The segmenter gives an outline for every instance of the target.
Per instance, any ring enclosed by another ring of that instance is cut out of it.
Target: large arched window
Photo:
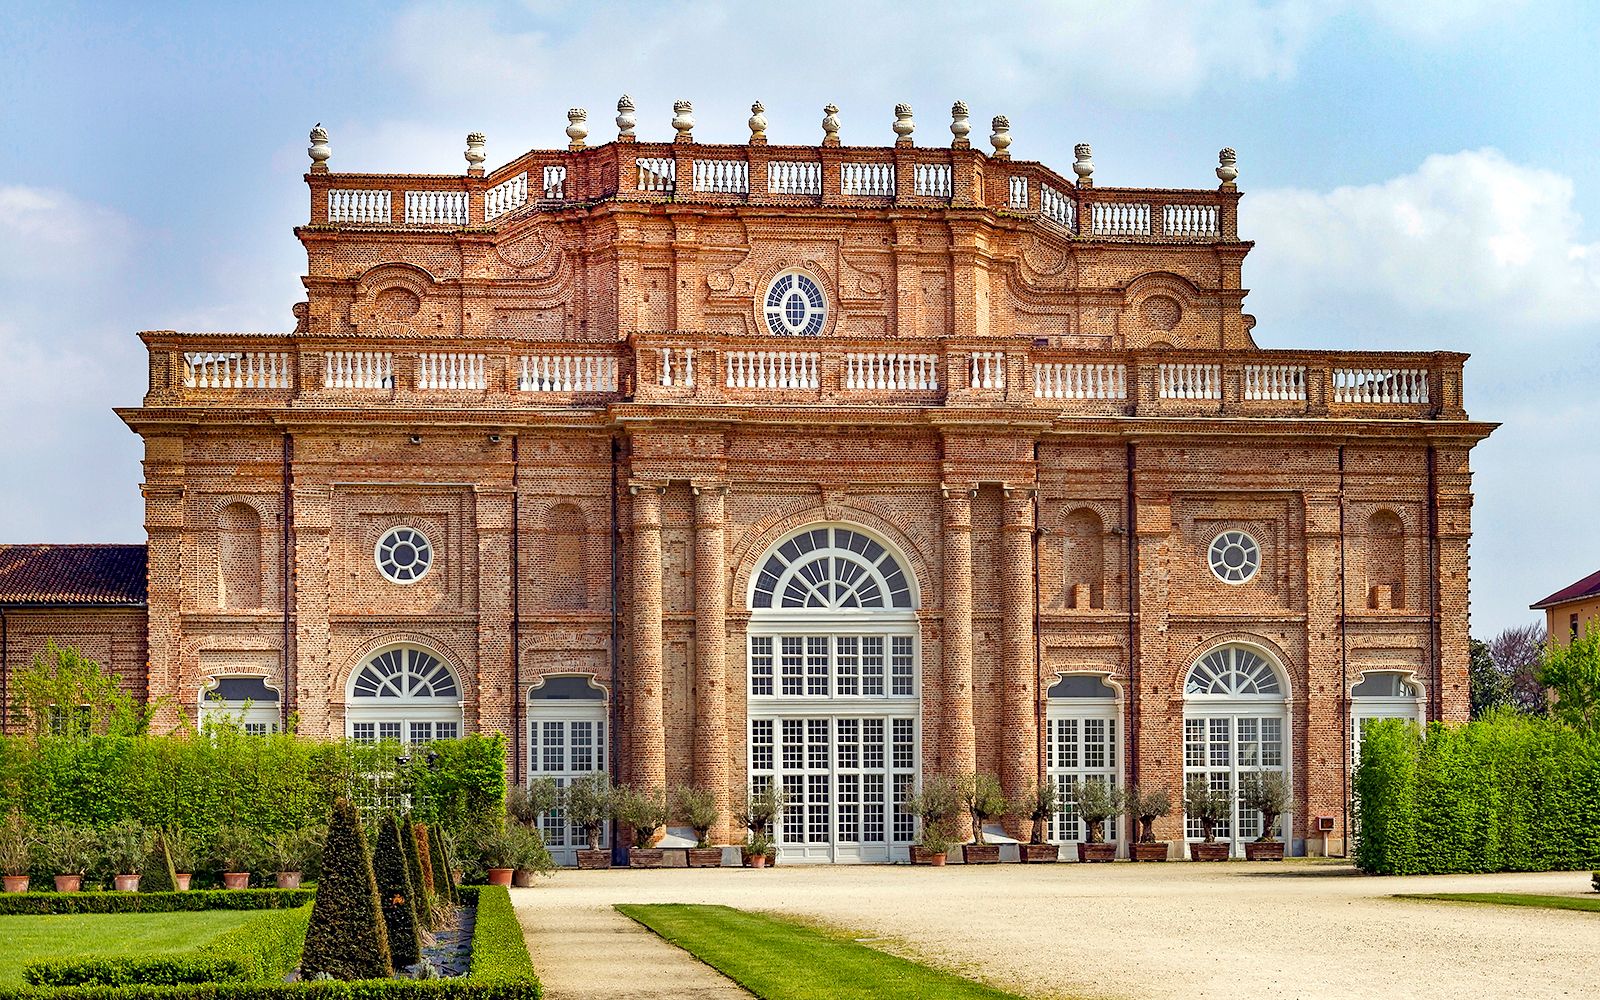
[[[751,614],[748,630],[749,768],[752,788],[776,782],[788,792],[788,804],[776,830],[781,852],[789,860],[884,861],[905,857],[915,833],[913,820],[897,808],[916,783],[918,760],[920,637],[915,612],[918,594],[905,560],[886,543],[853,526],[818,525],[789,534],[758,559],[749,594]]]
[[[546,677],[528,693],[529,779],[550,778],[563,789],[576,777],[606,770],[608,757],[606,692],[589,675],[559,675]],[[576,850],[587,846],[582,829],[569,823],[558,809],[541,817],[539,824],[553,859],[559,864],[576,865]]]
[[[1261,649],[1243,644],[1228,644],[1209,651],[1191,667],[1184,684],[1184,780],[1202,775],[1214,789],[1229,792],[1234,802],[1231,814],[1215,831],[1218,838],[1231,841],[1236,854],[1242,852],[1242,844],[1261,835],[1261,816],[1257,811],[1244,809],[1237,799],[1242,774],[1253,771],[1289,772],[1289,741],[1286,687],[1280,668]],[[1186,834],[1189,840],[1200,840],[1203,832],[1197,818],[1186,818]],[[1287,840],[1292,817],[1282,816],[1280,836]]]
[[[1103,782],[1117,788],[1121,783],[1119,728],[1120,710],[1117,692],[1100,674],[1067,674],[1060,677],[1047,691],[1046,724],[1047,728],[1046,759],[1047,777],[1056,783],[1060,809],[1051,819],[1050,841],[1065,844],[1087,840],[1086,824],[1077,814],[1074,788],[1079,781]],[[1102,832],[1108,842],[1119,840],[1120,819],[1106,820]]]
[[[349,737],[368,742],[391,740],[412,744],[460,737],[462,729],[462,688],[453,671],[437,655],[416,646],[396,646],[381,651],[368,658],[352,675],[347,689],[346,717]]]

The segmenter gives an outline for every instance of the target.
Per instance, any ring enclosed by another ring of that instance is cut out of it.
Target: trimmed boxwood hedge
[[[35,892],[0,895],[0,916],[21,915],[135,913],[183,912],[209,910],[246,910],[293,909],[312,902],[313,889],[194,890],[181,892],[79,892],[73,893]]]
[[[459,891],[468,906],[475,901],[477,907],[468,978],[489,982],[504,982],[536,978],[522,928],[512,906],[508,889],[502,886],[462,887]]]
[[[29,984],[54,987],[92,985],[170,985],[215,982],[249,982],[280,981],[298,965],[310,911],[309,904],[294,909],[264,911],[194,952],[172,955],[108,958],[72,958],[29,963],[24,970],[24,978]]]
[[[1430,724],[1425,731],[1404,720],[1382,720],[1366,726],[1354,785],[1359,829],[1355,860],[1365,871],[1381,874],[1429,874],[1593,869],[1600,859],[1600,737],[1587,737],[1554,721],[1505,712],[1463,725]]]

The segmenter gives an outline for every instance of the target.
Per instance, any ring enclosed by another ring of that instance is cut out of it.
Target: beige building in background
[[[1547,634],[1551,640],[1564,642],[1584,632],[1593,624],[1600,623],[1600,571],[1597,571],[1531,605],[1531,609],[1545,611]]]

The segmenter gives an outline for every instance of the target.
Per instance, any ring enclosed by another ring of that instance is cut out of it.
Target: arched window
[[[1074,789],[1078,781],[1102,782],[1117,788],[1121,783],[1119,727],[1120,711],[1117,691],[1099,674],[1063,674],[1047,691],[1046,726],[1046,774],[1058,787],[1060,808],[1051,820],[1050,841],[1060,844],[1077,843],[1087,839],[1087,831],[1075,808]],[[1107,841],[1119,840],[1120,820],[1115,818],[1105,821],[1103,833]]]
[[[550,510],[547,522],[547,547],[543,570],[548,581],[549,607],[556,609],[584,609],[588,607],[586,546],[587,528],[583,512],[573,504],[560,504]]]
[[[262,545],[260,516],[254,507],[241,501],[225,506],[219,515],[217,545],[217,574],[219,607],[226,609],[258,608],[262,603]]]
[[[1394,718],[1405,719],[1421,724],[1423,720],[1423,691],[1410,672],[1401,670],[1368,670],[1362,672],[1360,680],[1351,687],[1351,714],[1352,764],[1359,763],[1362,736],[1366,726],[1375,720]]]
[[[546,677],[528,693],[529,779],[550,778],[562,789],[575,777],[607,770],[608,751],[606,692],[588,675],[559,675]],[[539,824],[553,858],[559,864],[576,864],[575,851],[587,845],[581,828],[571,825],[558,809],[541,817]]]
[[[1062,521],[1064,604],[1073,609],[1104,608],[1104,561],[1103,524],[1097,513],[1087,508],[1080,508],[1069,513]]]
[[[1218,838],[1231,841],[1236,854],[1242,852],[1242,844],[1261,835],[1261,814],[1243,808],[1237,798],[1243,773],[1267,770],[1288,773],[1290,760],[1286,686],[1280,668],[1258,648],[1231,643],[1211,650],[1192,666],[1185,680],[1184,739],[1184,781],[1195,775],[1205,778],[1214,789],[1231,793],[1234,802],[1231,814],[1215,831]],[[1200,840],[1203,833],[1198,819],[1186,818],[1186,834],[1190,840]],[[1280,835],[1287,841],[1292,817],[1282,816]]]
[[[355,740],[370,742],[393,740],[412,744],[460,737],[462,729],[462,698],[460,682],[448,665],[433,653],[415,646],[397,646],[375,653],[353,673],[348,686],[346,712],[348,735]]]
[[[1367,605],[1373,609],[1399,609],[1405,607],[1404,526],[1397,514],[1389,510],[1377,510],[1367,521],[1366,555]]]
[[[280,716],[280,693],[269,685],[263,676],[226,675],[210,678],[200,693],[199,715],[202,728],[209,722],[233,723],[249,735],[264,735],[278,731]]]
[[[904,559],[886,543],[854,527],[820,524],[789,534],[758,559],[749,594],[751,616],[747,631],[750,783],[754,789],[776,781],[788,792],[788,804],[776,830],[781,853],[789,860],[884,861],[907,857],[915,821],[897,808],[915,785],[918,766],[920,636],[915,611],[917,591]]]

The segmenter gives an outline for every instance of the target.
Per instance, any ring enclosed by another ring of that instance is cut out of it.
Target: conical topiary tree
[[[417,916],[419,929],[430,930],[434,929],[433,914],[417,848],[414,824],[407,820],[400,820],[397,825],[397,830],[405,852],[408,879],[412,888],[412,896],[413,908]]]
[[[357,808],[346,798],[336,799],[323,849],[321,873],[304,945],[301,964],[301,978],[308,980],[325,973],[338,981],[392,977],[393,968],[371,860]]]
[[[159,830],[153,840],[150,852],[145,864],[139,890],[147,892],[172,892],[177,890],[176,876],[165,834]]]
[[[393,814],[386,814],[379,826],[376,844],[373,853],[373,868],[393,966],[399,968],[415,965],[420,959],[417,916],[415,909],[415,893],[409,877],[407,861],[398,823]]]
[[[454,878],[449,866],[441,834],[437,826],[427,826],[429,849],[434,877],[435,892],[441,901],[453,904],[458,901],[455,889]]]
[[[431,896],[438,892],[432,864],[431,841],[429,836],[427,824],[414,821],[411,826],[413,841],[417,851],[419,866],[422,872],[423,889]]]

